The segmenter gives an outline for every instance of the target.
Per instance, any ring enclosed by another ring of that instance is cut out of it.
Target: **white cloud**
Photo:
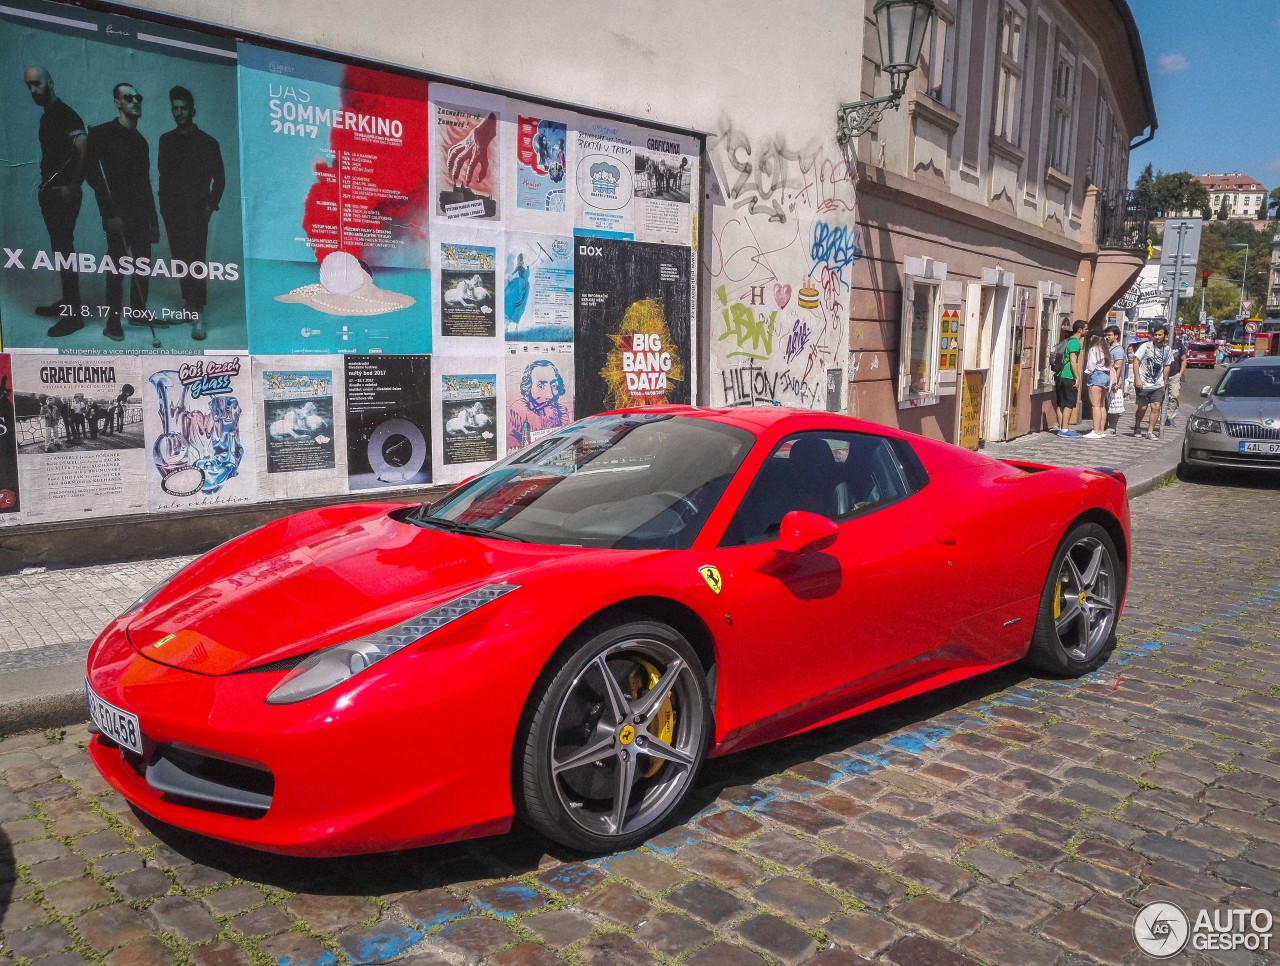
[[[1158,62],[1160,73],[1165,74],[1177,73],[1189,69],[1189,63],[1187,59],[1184,55],[1173,53],[1167,53],[1159,55]]]

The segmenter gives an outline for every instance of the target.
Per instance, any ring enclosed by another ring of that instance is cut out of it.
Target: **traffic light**
[[[1206,270],[1202,272],[1201,280],[1202,282],[1202,289],[1207,289],[1210,276],[1210,272]]]

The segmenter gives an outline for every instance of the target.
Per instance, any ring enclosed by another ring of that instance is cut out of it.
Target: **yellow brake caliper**
[[[627,685],[629,696],[632,700],[638,699],[642,693],[652,689],[660,680],[661,674],[658,668],[650,662],[642,658],[635,658],[647,676],[647,682],[642,675],[640,669],[634,669],[627,675]],[[676,721],[671,694],[669,694],[656,713],[654,722],[649,728],[650,733],[666,744],[670,744],[674,732]],[[651,763],[643,773],[643,777],[648,778],[654,777],[663,767],[665,760],[650,755]]]

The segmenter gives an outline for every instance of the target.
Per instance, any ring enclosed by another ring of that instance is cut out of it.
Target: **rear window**
[[[1216,347],[1215,343],[1203,342],[1191,342],[1188,347],[1190,351],[1214,351]]]

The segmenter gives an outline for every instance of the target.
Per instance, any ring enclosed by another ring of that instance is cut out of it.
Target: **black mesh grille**
[[[245,669],[236,673],[245,674],[249,673],[272,672],[290,670],[297,666],[310,655],[304,654]]]

